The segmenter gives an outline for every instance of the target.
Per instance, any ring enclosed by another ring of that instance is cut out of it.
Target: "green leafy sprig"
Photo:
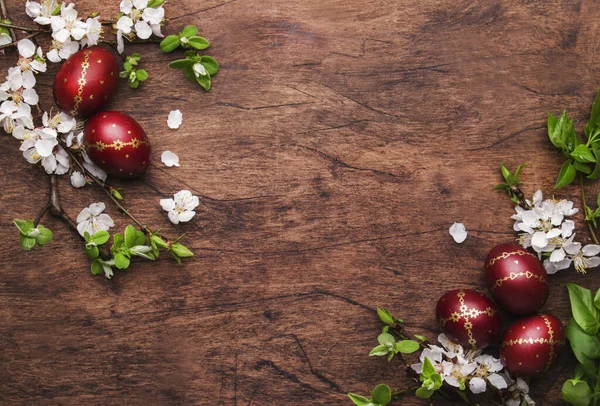
[[[219,70],[219,64],[215,59],[209,56],[201,56],[193,51],[188,51],[184,53],[185,59],[176,60],[170,63],[171,68],[183,70],[184,74],[188,80],[199,83],[207,92],[211,87],[211,77],[217,74]]]
[[[526,200],[524,195],[520,188],[520,186],[522,183],[519,178],[522,170],[525,165],[519,165],[514,173],[514,174],[501,163],[501,172],[505,182],[498,184],[494,186],[493,190],[498,190],[507,192],[508,195],[513,203],[520,205],[524,208],[529,209],[529,204]]]
[[[360,406],[385,406],[391,401],[392,397],[392,393],[390,387],[384,384],[378,384],[372,391],[370,397],[366,397],[352,393],[348,394],[348,395],[355,405]]]
[[[130,56],[126,57],[124,64],[124,71],[120,72],[120,77],[127,80],[129,88],[136,89],[139,87],[140,83],[146,81],[149,77],[147,71],[143,69],[138,69],[136,68],[141,58],[140,54],[135,53]]]
[[[52,231],[41,225],[35,226],[33,221],[29,220],[23,220],[15,219],[13,222],[19,231],[19,244],[26,250],[30,250],[34,248],[36,244],[42,247],[52,241],[53,235]]]
[[[160,45],[162,51],[168,53],[173,51],[180,47],[187,49],[203,50],[209,47],[210,43],[204,38],[198,35],[198,28],[193,25],[188,25],[178,34],[170,35],[164,38]]]
[[[597,406],[600,402],[600,288],[595,295],[591,291],[573,283],[567,284],[571,306],[572,317],[569,321],[565,332],[568,340],[578,362],[574,378],[567,380],[562,387],[562,397],[567,403],[578,406]]]

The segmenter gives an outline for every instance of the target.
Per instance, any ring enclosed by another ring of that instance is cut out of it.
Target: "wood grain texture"
[[[4,404],[89,404],[348,405],[347,392],[365,393],[381,381],[398,388],[409,384],[399,364],[367,357],[380,328],[374,308],[384,305],[403,317],[415,332],[434,338],[438,332],[434,317],[435,302],[446,290],[462,287],[484,290],[483,263],[489,248],[514,238],[509,200],[490,189],[499,181],[498,164],[529,163],[523,175],[528,196],[541,187],[549,196],[562,159],[546,139],[545,114],[567,108],[581,132],[599,83],[600,9],[591,1],[583,1],[349,0],[168,0],[169,33],[193,22],[211,42],[210,52],[223,66],[208,94],[165,65],[176,55],[163,55],[156,46],[130,46],[127,52],[140,52],[151,79],[135,92],[122,85],[110,107],[134,116],[150,134],[155,160],[144,180],[113,183],[126,189],[126,201],[143,221],[173,234],[182,232],[198,256],[180,267],[167,258],[134,266],[110,280],[92,276],[79,239],[52,217],[43,222],[55,232],[56,243],[28,253],[17,247],[13,218],[34,217],[47,190],[47,178],[23,159],[13,138],[0,136],[0,371],[0,402]],[[157,201],[187,187],[202,198],[196,218],[189,224],[172,227]],[[532,386],[532,396],[543,405],[559,404],[560,387],[574,367],[568,351],[564,351],[557,366]],[[566,321],[569,311],[565,283],[572,281],[590,288],[598,287],[598,269],[582,277],[571,270],[552,277],[548,309]],[[66,178],[60,181],[63,204],[72,217],[91,202],[106,200],[98,189],[73,190]],[[81,14],[98,10],[108,17],[116,13],[119,2],[78,1]],[[463,221],[470,233],[466,243],[457,246],[446,232],[453,221]],[[45,107],[50,105],[54,68],[37,78]],[[168,148],[181,156],[181,168],[164,168],[159,155]],[[167,130],[167,112],[178,107],[185,119],[179,131]],[[7,0],[11,18],[27,25],[22,1]],[[13,50],[0,59],[2,73],[15,62]],[[578,188],[569,187],[554,194],[578,200]],[[107,211],[123,229],[127,222],[110,206]],[[419,406],[422,402],[408,397],[398,404]],[[587,186],[590,196],[600,190],[596,182]],[[580,218],[579,237],[589,240]]]

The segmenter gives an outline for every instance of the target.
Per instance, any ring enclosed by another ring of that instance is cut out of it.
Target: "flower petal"
[[[539,249],[542,249],[548,245],[548,241],[546,238],[546,234],[542,231],[538,231],[533,234],[532,239],[532,244],[533,248],[537,251],[539,251]]]
[[[71,183],[74,188],[80,188],[86,185],[86,181],[85,178],[81,172],[75,171],[71,174],[71,175],[70,179]]]
[[[450,228],[449,231],[450,234],[453,238],[455,242],[460,244],[466,240],[468,234],[464,225],[464,224],[455,222]]]
[[[600,245],[592,244],[588,244],[582,248],[582,252],[584,256],[591,257],[600,254]]]
[[[25,58],[31,58],[35,53],[36,48],[34,44],[31,40],[27,39],[23,39],[19,41],[17,45],[19,52],[20,55]]]
[[[550,262],[559,262],[563,260],[566,256],[565,251],[561,248],[554,250],[549,258]]]
[[[187,222],[191,220],[195,215],[196,213],[193,211],[186,211],[178,215],[180,223],[181,222]]]
[[[503,376],[502,376],[498,374],[494,373],[490,375],[489,374],[488,379],[489,383],[499,390],[507,388],[507,383]]]
[[[141,20],[135,23],[135,29],[137,36],[141,39],[147,39],[151,37],[153,32],[151,28],[148,23],[142,20]]]
[[[486,385],[487,387],[485,380],[479,377],[473,377],[469,382],[469,387],[470,391],[474,394],[477,394],[482,393],[486,391]]]
[[[99,203],[94,203],[90,204],[89,209],[92,215],[95,216],[99,216],[105,209],[105,204],[102,202],[97,202]]]
[[[161,162],[163,162],[167,167],[180,166],[179,161],[179,157],[174,153],[170,151],[164,151],[161,155]]]
[[[175,207],[175,201],[172,199],[161,199],[160,202],[161,207],[166,211],[172,211]]]
[[[182,114],[180,110],[175,110],[170,112],[168,118],[167,123],[169,128],[174,129],[176,129],[180,127],[182,123]]]

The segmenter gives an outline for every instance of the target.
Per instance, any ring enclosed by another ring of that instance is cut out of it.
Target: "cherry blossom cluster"
[[[531,247],[538,255],[540,259],[544,258],[544,267],[549,274],[553,274],[561,270],[569,268],[573,264],[576,270],[581,273],[585,273],[587,269],[594,268],[600,265],[600,246],[595,244],[589,244],[585,246],[575,240],[575,222],[567,218],[572,216],[578,212],[572,201],[551,199],[543,200],[542,192],[538,190],[534,195],[532,201],[527,201],[531,209],[525,209],[519,206],[515,207],[516,214],[511,217],[515,221],[514,228],[519,234],[519,243],[525,248]]]
[[[124,37],[131,41],[136,37],[142,39],[147,39],[154,35],[163,39],[164,36],[161,31],[161,25],[164,20],[165,11],[163,7],[164,1],[150,0],[123,0],[120,4],[121,15],[116,24],[117,32],[117,48],[119,53],[123,53],[124,49]]]

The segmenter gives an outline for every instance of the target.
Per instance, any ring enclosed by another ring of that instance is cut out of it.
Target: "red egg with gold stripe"
[[[96,114],[87,121],[84,132],[84,141],[85,151],[93,162],[109,174],[121,178],[135,178],[145,173],[150,164],[151,158],[151,151],[150,142],[145,132],[138,122],[128,115],[114,111],[107,111]]]
[[[119,73],[117,61],[111,52],[100,47],[91,47],[77,52],[67,59],[60,68],[55,78],[53,89],[54,98],[56,103],[62,111],[79,118],[86,118],[101,110],[106,106],[116,89]]]
[[[492,296],[501,308],[518,315],[526,315],[534,313],[543,307],[549,295],[548,276],[546,271],[537,256],[517,244],[507,243],[494,247],[489,253],[485,262],[487,286]]]
[[[460,289],[447,292],[439,299],[436,308],[436,316],[442,332],[452,341],[468,349],[484,348],[493,342],[499,335],[501,328],[501,321],[496,307],[488,297],[479,292],[468,289]]]
[[[500,359],[506,370],[516,376],[530,378],[543,375],[549,368],[558,355],[564,344],[564,332],[562,323],[557,317],[551,314],[539,314],[516,321],[508,328],[503,337],[500,349]]]

